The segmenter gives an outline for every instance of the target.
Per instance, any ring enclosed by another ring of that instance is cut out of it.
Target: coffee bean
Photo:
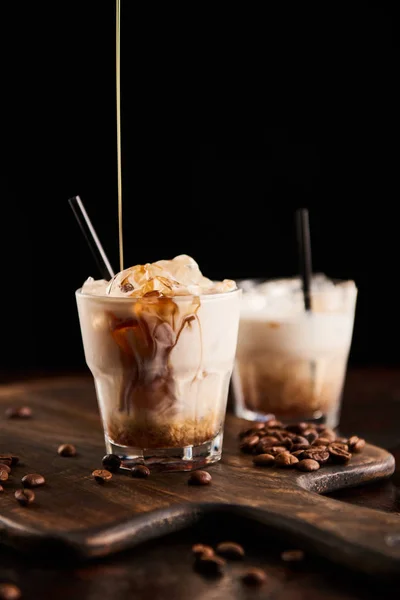
[[[341,447],[343,450],[348,451],[349,451],[349,447],[348,444],[343,443],[335,441],[335,442],[330,443],[328,447],[327,448],[328,452],[331,446]]]
[[[304,460],[300,460],[296,465],[296,468],[302,471],[309,472],[318,470],[320,468],[320,464],[316,461],[312,459],[302,459]]]
[[[245,554],[243,547],[236,543],[227,541],[228,542],[222,542],[217,545],[216,550],[218,554],[224,556],[222,557],[228,558],[233,560],[237,560],[243,558]]]
[[[318,439],[313,442],[313,446],[323,446],[327,447],[331,442],[329,439],[320,437]]]
[[[95,479],[97,483],[102,484],[112,479],[112,474],[110,471],[103,469],[105,470],[96,470],[92,472],[92,475]]]
[[[280,445],[284,446],[287,450],[291,451],[294,445],[292,440],[290,437],[286,437],[280,441],[279,444]]]
[[[270,454],[264,453],[265,454],[260,454],[255,456],[253,459],[253,463],[257,466],[269,466],[273,465],[275,461],[274,457]]]
[[[131,469],[131,473],[132,477],[139,478],[146,478],[150,476],[150,470],[147,466],[143,465],[136,465]]]
[[[198,471],[193,471],[190,475],[188,482],[191,485],[207,485],[211,483],[212,479],[211,475],[206,471],[200,470],[196,470]]]
[[[34,474],[29,474],[25,475],[22,479],[22,484],[26,487],[32,488],[34,487],[38,487],[44,484],[45,483],[45,479],[42,475],[37,473],[32,473]]]
[[[278,455],[282,453],[289,453],[289,452],[285,446],[274,446],[268,448],[266,453],[268,453],[276,457]]]
[[[0,493],[4,491],[4,487],[3,489],[2,485],[0,485]]]
[[[288,550],[281,553],[281,559],[286,562],[299,562],[303,560],[304,560],[304,552],[301,550]]]
[[[366,443],[364,439],[360,438],[357,436],[351,436],[348,441],[349,449],[351,452],[358,453],[362,451]]]
[[[263,430],[264,428],[264,423],[260,422],[258,423],[254,423],[254,425],[250,428],[243,430],[239,433],[239,438],[241,439],[258,433],[258,430]]]
[[[333,444],[332,443],[329,447],[330,458],[333,463],[339,464],[343,464],[347,463],[351,459],[352,455],[351,453],[345,450],[340,446]]]
[[[114,454],[108,454],[103,457],[102,462],[103,467],[111,472],[115,472],[119,469],[121,464],[121,460],[120,457]]]
[[[265,422],[264,425],[266,429],[276,428],[279,429],[283,427],[283,423],[275,419],[271,419],[271,420]]]
[[[0,482],[4,482],[8,480],[9,476],[9,475],[6,469],[1,469],[0,467]]]
[[[14,493],[16,499],[22,506],[26,506],[32,503],[35,499],[35,494],[32,490],[23,488],[25,489],[20,489],[16,490],[15,495]]]
[[[276,466],[281,468],[292,467],[297,463],[299,462],[297,458],[291,454],[289,453],[281,453],[275,457],[275,464]]]
[[[5,464],[9,466],[13,466],[17,465],[19,461],[19,457],[18,456],[7,453],[0,453],[0,463]]]
[[[225,560],[215,555],[209,556],[208,554],[203,556],[199,556],[195,561],[195,569],[201,573],[205,575],[216,576],[222,575],[224,566],[225,566],[226,562]]]
[[[8,418],[17,418],[24,419],[31,418],[32,416],[32,410],[28,407],[10,407],[12,408],[8,408],[5,412],[5,416]]]
[[[268,435],[268,434],[262,438],[260,442],[260,444],[266,445],[273,446],[279,445],[280,440],[277,436],[270,434],[272,435]]]
[[[196,544],[192,546],[192,551],[195,556],[199,558],[208,556],[209,557],[214,556],[214,552],[213,548],[207,545],[201,544]]]
[[[11,468],[8,464],[0,463],[0,470],[4,470],[9,474],[11,472]]]
[[[21,590],[15,585],[11,583],[0,583],[0,600],[18,600],[22,597]]]
[[[336,437],[335,443],[342,443],[348,445],[348,440],[347,438],[339,437],[337,439]]]
[[[327,439],[331,442],[335,441],[337,436],[336,437],[336,433],[331,429],[326,427],[320,433],[320,437]]]
[[[248,585],[262,585],[267,580],[267,576],[264,570],[254,567],[250,568],[243,574],[242,579],[243,582]]]
[[[240,450],[241,448],[242,452],[251,453],[255,447],[259,442],[260,439],[258,435],[251,435],[253,436],[248,436],[242,439],[242,441],[240,445]]]
[[[307,450],[305,450],[303,455],[304,459],[311,459],[317,461],[320,465],[324,464],[328,461],[330,456],[329,452],[325,450],[321,450],[321,448],[316,447],[314,448],[310,448]]]
[[[72,457],[76,456],[76,449],[74,445],[70,444],[63,444],[59,446],[57,451],[60,456],[65,457]]]
[[[294,456],[300,460],[302,459],[305,451],[306,450],[301,449],[293,452],[293,451],[291,452],[293,456]]]
[[[292,439],[293,444],[301,444],[306,446],[307,447],[310,445],[307,439],[303,436],[299,435],[295,435]]]
[[[299,450],[305,450],[309,448],[310,446],[310,445],[307,441],[307,444],[300,444],[302,443],[297,444],[293,444],[292,448],[292,452],[295,452]]]
[[[309,429],[309,424],[304,422],[299,422],[301,423],[296,423],[287,425],[285,429],[290,432],[291,432],[298,434],[302,434],[308,427]]]
[[[308,441],[311,446],[316,440],[317,440],[319,436],[317,432],[315,431],[312,431],[308,432],[304,432],[304,436]]]

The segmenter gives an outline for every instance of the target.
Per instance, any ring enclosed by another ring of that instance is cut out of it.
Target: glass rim
[[[297,280],[301,279],[299,275],[291,277],[273,277],[269,278],[259,277],[241,278],[235,280],[239,288],[244,282],[260,284],[272,282]],[[327,289],[310,290],[311,295],[315,295],[331,293],[334,291],[339,284],[350,282],[354,283],[354,292],[358,292],[358,288],[354,280],[348,278],[344,279],[340,278],[333,278],[327,277],[328,281],[333,283],[335,287]],[[258,290],[253,288],[245,288],[241,287],[243,293],[263,293]],[[323,274],[318,272],[313,274],[313,278]],[[301,292],[302,291],[301,287],[297,291]]]
[[[125,297],[106,295],[93,294],[82,292],[82,286],[75,291],[76,297],[89,298],[107,303],[108,302],[134,303],[139,301],[149,303],[155,303],[160,300],[172,300],[175,302],[182,302],[192,300],[195,298],[201,298],[201,301],[209,301],[228,297],[237,294],[242,294],[243,290],[238,287],[232,290],[225,292],[220,292],[209,294],[191,294],[171,296],[149,297]]]

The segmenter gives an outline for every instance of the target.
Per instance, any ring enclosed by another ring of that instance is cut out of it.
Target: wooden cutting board
[[[221,511],[259,522],[261,526],[292,536],[299,547],[308,548],[343,565],[370,573],[395,575],[400,569],[400,518],[395,515],[343,503],[320,495],[340,488],[364,484],[390,476],[394,470],[394,456],[380,448],[368,444],[362,454],[354,455],[350,464],[344,467],[328,466],[312,474],[254,467],[250,456],[239,453],[237,435],[244,423],[231,415],[227,417],[223,458],[220,463],[209,468],[213,478],[211,486],[199,487],[188,486],[188,473],[154,473],[146,480],[133,479],[127,473],[115,474],[112,481],[103,486],[96,483],[91,476],[93,470],[101,467],[101,459],[105,452],[102,432],[92,380],[83,377],[47,380],[0,387],[0,451],[18,454],[21,464],[15,467],[0,496],[0,541],[25,551],[64,552],[83,558],[101,556],[132,547],[140,543],[189,526],[210,512]],[[22,476],[30,472],[39,472],[46,477],[46,485],[37,489],[35,503],[23,509],[13,498]],[[6,407],[30,406],[34,413],[31,419],[6,419],[3,414]],[[62,458],[56,453],[60,443],[74,443],[79,453],[75,458]]]

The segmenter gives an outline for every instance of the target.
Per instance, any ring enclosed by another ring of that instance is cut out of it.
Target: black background
[[[399,98],[396,92],[399,66],[399,48],[390,11],[365,3],[326,13],[293,9],[284,14],[215,14],[211,7],[189,14],[170,8],[152,8],[147,15],[125,0],[122,12],[122,110],[124,229],[125,266],[186,253],[194,257],[207,277],[291,276],[298,272],[293,211],[298,206],[309,206],[314,269],[333,277],[354,278],[360,291],[350,360],[352,364],[398,364],[400,360],[398,274],[399,232]],[[88,275],[99,276],[67,201],[69,197],[79,193],[115,269],[118,265],[115,93],[115,15],[113,2],[70,2],[1,8],[2,44],[3,139],[1,225],[3,330],[0,368],[2,373],[85,369],[74,294]]]

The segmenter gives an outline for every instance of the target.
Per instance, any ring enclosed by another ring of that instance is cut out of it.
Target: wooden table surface
[[[70,563],[60,556],[52,556],[47,559],[22,556],[0,546],[0,581],[12,581],[23,590],[23,598],[29,600],[124,600],[130,598],[158,600],[204,600],[267,598],[278,600],[351,599],[394,598],[400,589],[394,589],[394,583],[355,575],[312,556],[295,568],[282,564],[278,559],[281,540],[258,535],[257,528],[228,518],[213,517],[190,530],[147,543],[131,551],[106,559],[82,563]],[[341,426],[343,434],[357,433],[372,443],[390,450],[396,458],[398,466],[395,473],[389,480],[356,489],[346,489],[331,495],[343,501],[398,514],[400,518],[400,369],[365,368],[351,370],[346,381]],[[197,541],[215,543],[227,539],[241,542],[246,550],[245,563],[232,563],[228,573],[218,583],[204,578],[192,569],[191,545]],[[239,575],[245,566],[262,566],[269,575],[268,581],[259,589],[246,588],[241,582]]]

